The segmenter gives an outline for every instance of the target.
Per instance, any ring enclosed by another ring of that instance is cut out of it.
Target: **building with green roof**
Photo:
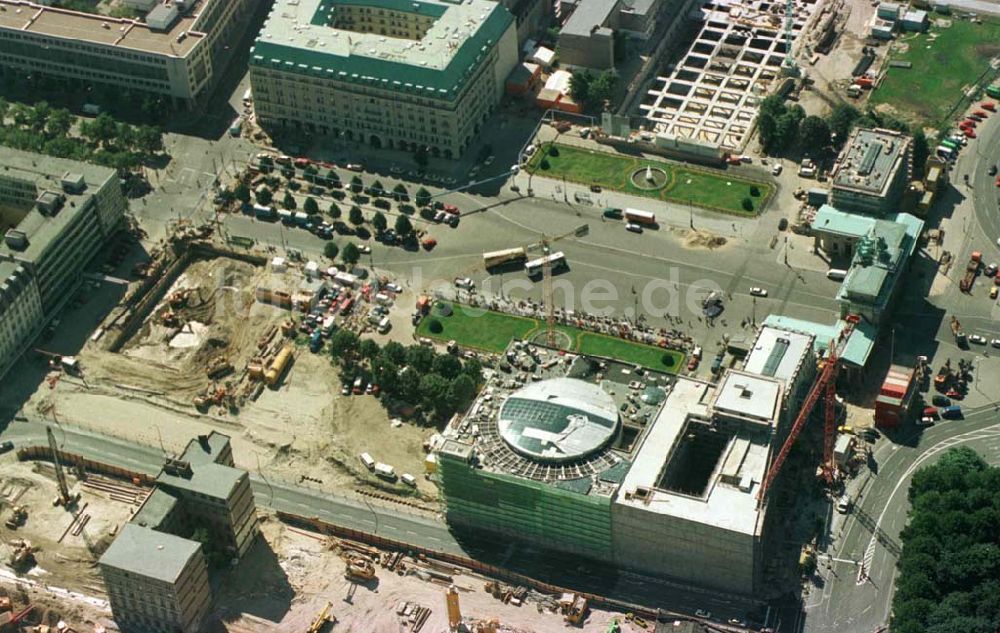
[[[890,313],[891,306],[901,287],[900,281],[908,267],[924,225],[923,221],[909,214],[900,213],[887,219],[880,219],[868,216],[845,213],[829,205],[824,205],[818,211],[812,224],[816,249],[833,256],[851,256],[851,265],[837,295],[841,319],[850,314],[857,314],[876,326]]]
[[[517,32],[512,14],[500,4],[485,0],[276,0],[250,54],[251,81],[258,121],[266,129],[296,131],[367,143],[373,146],[411,151],[424,146],[433,155],[456,159],[468,148],[502,97],[505,80],[518,61]]]

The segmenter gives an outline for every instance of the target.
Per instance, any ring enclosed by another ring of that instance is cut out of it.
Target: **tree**
[[[417,206],[421,207],[425,207],[431,204],[431,194],[425,187],[420,187],[416,193],[415,198],[415,202]]]
[[[430,373],[422,376],[419,383],[419,388],[422,406],[427,410],[438,412],[446,402],[449,386],[449,381],[437,374]]]
[[[372,362],[372,375],[374,380],[380,387],[383,393],[397,394],[399,387],[399,369],[397,365],[380,353]]]
[[[403,365],[406,361],[406,349],[403,345],[396,341],[390,341],[382,347],[382,354],[389,360],[396,365]]]
[[[380,180],[376,180],[371,186],[370,190],[374,196],[383,196],[386,192],[383,185]]]
[[[141,125],[136,128],[134,134],[134,139],[136,148],[143,152],[150,154],[154,154],[164,149],[162,130],[154,126],[148,125]]]
[[[476,393],[476,385],[468,375],[461,374],[450,381],[446,398],[452,413],[453,412],[465,409],[472,401]]]
[[[341,259],[347,264],[352,266],[357,263],[360,257],[360,252],[357,246],[353,243],[349,243],[342,248]]]
[[[930,149],[928,141],[922,128],[918,128],[913,135],[912,164],[912,170],[915,177],[918,178],[923,177],[927,160],[930,154]]]
[[[251,199],[251,192],[249,187],[243,182],[239,182],[234,189],[233,194],[236,199],[244,203],[249,203]]]
[[[476,358],[470,358],[464,361],[462,369],[462,373],[469,376],[477,386],[482,380],[482,363]]]
[[[372,218],[371,223],[377,234],[379,234],[385,231],[387,227],[387,220],[384,214],[380,212],[376,212]]]
[[[6,116],[8,112],[10,105],[8,101],[0,96],[0,127],[3,127],[3,123]]]
[[[617,73],[613,70],[606,70],[591,81],[587,93],[588,98],[587,102],[590,108],[603,110],[606,103],[611,103],[614,99],[615,91],[617,87],[619,79]]]
[[[748,212],[752,211],[754,207],[752,199],[749,197],[744,197],[742,200],[741,205],[744,210]]]
[[[365,339],[360,342],[359,351],[360,356],[370,361],[374,359],[378,356],[380,349],[378,344],[373,339]]]
[[[29,109],[30,116],[28,122],[29,127],[36,131],[42,131],[44,128],[52,110],[47,101],[38,101],[33,108]]]
[[[410,367],[405,367],[399,374],[397,395],[405,401],[412,403],[417,403],[420,396],[420,384],[421,376],[419,372]]]
[[[127,123],[121,122],[117,122],[115,126],[115,133],[113,141],[109,146],[113,146],[122,150],[126,150],[133,147],[135,143],[135,136],[133,127]]]
[[[406,364],[421,374],[425,374],[430,372],[434,361],[435,353],[431,348],[420,345],[410,345],[406,351]]]
[[[362,192],[363,188],[363,182],[360,176],[356,175],[352,177],[350,184],[350,189],[353,193],[357,194]]]
[[[424,145],[419,145],[414,152],[414,160],[418,167],[422,170],[426,168],[429,162],[429,157],[428,148]]]
[[[324,248],[324,256],[331,260],[335,260],[339,252],[338,246],[334,242],[330,241],[325,243]]]
[[[341,217],[342,213],[340,208],[336,202],[331,202],[328,209],[328,213],[333,219],[337,219]]]
[[[395,225],[394,224],[396,232],[403,236],[406,236],[413,232],[413,227],[411,222],[407,216],[403,215],[396,216]]]
[[[359,344],[358,336],[350,330],[346,329],[340,329],[330,337],[330,347],[331,355],[336,359],[341,359],[343,365],[352,360],[354,353],[358,350]]]
[[[51,111],[45,125],[45,133],[51,137],[64,137],[69,133],[75,119],[68,110],[62,108]]]
[[[273,194],[270,189],[266,187],[262,187],[257,190],[255,195],[257,203],[263,205],[268,205],[272,202],[273,198]]]
[[[432,365],[432,371],[449,380],[453,379],[461,373],[462,366],[460,361],[453,354],[440,354],[434,357]]]
[[[325,178],[328,182],[335,183],[340,183],[340,177],[338,173],[332,169],[331,169],[326,172]]]
[[[845,104],[841,104],[834,107],[828,119],[830,130],[835,137],[834,142],[835,146],[841,146],[846,140],[852,128],[857,120],[861,115],[857,109],[850,105]]]
[[[17,127],[26,127],[32,119],[33,113],[32,109],[28,105],[16,102],[9,106],[9,115]]]
[[[287,210],[291,210],[295,209],[297,205],[295,199],[290,192],[286,191],[283,198],[282,203],[282,207]]]
[[[594,73],[589,70],[585,69],[576,71],[571,75],[569,87],[571,96],[576,103],[585,104],[590,102],[590,88],[595,79]]]
[[[830,129],[827,121],[823,118],[816,116],[807,116],[801,122],[799,128],[799,140],[804,150],[814,150],[818,151],[827,147],[830,142]]]
[[[116,122],[108,113],[100,113],[94,120],[81,125],[81,134],[89,139],[95,145],[107,147],[115,138],[118,131]]]
[[[357,225],[363,224],[365,220],[361,209],[358,205],[353,205],[349,211],[349,220],[352,224]]]
[[[408,191],[406,187],[402,183],[398,183],[393,190],[393,197],[397,202],[404,201],[408,199]]]
[[[308,197],[304,203],[303,209],[307,214],[312,215],[319,213],[319,209],[318,204],[314,198]]]

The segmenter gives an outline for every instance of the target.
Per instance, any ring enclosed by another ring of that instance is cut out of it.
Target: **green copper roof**
[[[500,4],[483,0],[460,3],[436,0],[277,0],[251,52],[251,65],[383,89],[416,94],[428,98],[453,101],[484,61],[490,51],[513,24],[513,16]],[[420,42],[374,33],[363,33],[332,28],[338,6],[360,6],[424,15],[436,19]]]

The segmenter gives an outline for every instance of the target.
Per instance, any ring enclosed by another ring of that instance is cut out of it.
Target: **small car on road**
[[[750,294],[754,296],[761,297],[768,297],[768,292],[766,289],[759,287],[750,287]]]
[[[638,233],[643,233],[643,227],[636,223],[632,223],[630,222],[625,225],[626,230],[631,232]]]
[[[470,278],[456,278],[454,281],[454,285],[459,288],[471,291],[475,286],[474,281]]]
[[[994,338],[996,339],[992,339],[990,343],[992,347],[996,348],[1000,348],[1000,338]]]
[[[970,342],[978,345],[984,345],[987,343],[987,339],[984,336],[976,334],[972,334],[968,338]]]
[[[781,174],[783,168],[782,164],[778,163],[776,163],[772,168],[771,172],[773,176],[777,176]]]

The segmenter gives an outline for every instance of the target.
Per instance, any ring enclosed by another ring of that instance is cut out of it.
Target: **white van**
[[[843,281],[846,277],[849,271],[842,269],[829,269],[827,272],[827,277],[832,280],[837,281]]]
[[[374,471],[376,464],[375,460],[373,459],[371,455],[366,452],[359,455],[360,460],[369,471]]]
[[[404,473],[401,477],[401,481],[407,485],[416,488],[417,486],[417,482],[416,478],[412,475],[408,473]]]
[[[393,467],[383,463],[376,463],[374,466],[374,472],[376,476],[389,481],[395,481],[397,477]]]
[[[383,317],[381,321],[378,324],[378,332],[381,334],[385,334],[391,329],[391,325],[390,321],[388,317]]]

